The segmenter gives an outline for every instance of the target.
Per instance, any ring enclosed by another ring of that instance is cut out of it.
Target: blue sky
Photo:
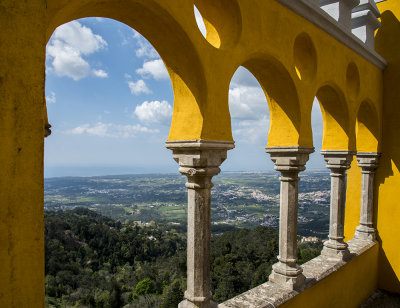
[[[45,177],[64,176],[84,176],[112,174],[177,172],[178,166],[173,160],[170,151],[164,148],[164,143],[167,138],[172,115],[173,95],[171,83],[164,65],[154,48],[138,33],[128,26],[113,20],[102,18],[85,18],[65,24],[56,29],[47,45],[46,72],[46,97],[49,121],[52,126],[52,135],[45,139]],[[228,160],[223,164],[221,170],[229,171],[272,170],[273,164],[264,150],[266,144],[269,125],[269,117],[266,99],[256,79],[245,68],[239,68],[232,79],[229,92],[229,100],[233,134],[237,148],[228,152]],[[314,103],[312,122],[316,147],[321,147],[322,119],[318,104]],[[313,154],[307,166],[309,168],[323,168],[324,164],[320,154]],[[200,31],[204,34],[205,30],[200,15],[196,13]]]

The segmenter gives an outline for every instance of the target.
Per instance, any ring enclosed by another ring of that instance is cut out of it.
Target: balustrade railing
[[[375,30],[381,26],[379,21],[380,13],[375,2],[380,2],[383,0],[295,0],[276,0],[278,1],[316,25],[368,60],[382,69],[386,67],[386,61],[374,51],[374,36]]]
[[[344,242],[344,225],[346,186],[346,173],[356,152],[348,151],[321,151],[331,173],[331,193],[329,239],[325,243],[321,256],[300,267],[297,263],[298,175],[304,169],[310,155],[315,149],[310,147],[273,147],[266,149],[275,165],[275,169],[281,173],[280,204],[279,244],[278,263],[274,264],[268,282],[219,305],[221,307],[237,307],[246,306],[249,301],[257,301],[275,305],[282,303],[302,290],[314,284],[347,261],[351,257],[349,247],[356,251],[363,251],[375,243],[375,229],[373,225],[373,188],[374,174],[377,167],[380,153],[370,152],[357,153],[358,166],[362,168],[362,179],[360,224],[357,228],[353,239],[349,243]],[[191,140],[167,142],[166,147],[173,151],[173,157],[180,165],[179,171],[187,177],[188,201],[187,262],[187,289],[184,295],[185,299],[179,304],[179,308],[196,307],[207,308],[219,306],[212,301],[210,272],[211,200],[212,177],[221,172],[219,167],[226,158],[228,150],[234,148],[234,142]],[[256,299],[254,293],[262,297]]]

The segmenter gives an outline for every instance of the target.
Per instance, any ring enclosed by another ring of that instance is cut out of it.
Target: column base
[[[325,256],[332,259],[343,260],[347,260],[350,256],[350,252],[348,249],[348,245],[345,243],[336,242],[328,240],[324,245],[324,246],[321,252],[321,255]]]
[[[376,239],[376,232],[374,228],[361,225],[360,224],[357,228],[356,226],[356,231],[354,235],[354,238],[367,241],[375,241]]]
[[[272,272],[269,277],[269,281],[278,284],[283,287],[292,290],[300,291],[304,287],[306,278],[302,273],[302,268],[296,264],[295,267],[290,267],[287,265],[279,262],[275,264],[274,263]]]
[[[192,302],[186,299],[185,299],[178,304],[178,308],[217,308],[218,306],[218,304],[213,301],[210,300],[202,302]]]

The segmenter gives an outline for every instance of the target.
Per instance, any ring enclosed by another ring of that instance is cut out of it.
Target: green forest
[[[183,294],[186,287],[186,228],[179,225],[163,224],[152,222],[145,226],[139,226],[134,223],[122,223],[84,208],[77,208],[67,211],[45,211],[45,261],[46,307],[89,307],[93,308],[144,307],[176,307],[183,298]],[[213,301],[222,302],[266,281],[278,254],[278,232],[272,228],[260,226],[253,229],[237,229],[213,235],[211,242],[211,268]],[[322,247],[321,243],[299,244],[298,250],[299,264],[304,263],[318,255]]]

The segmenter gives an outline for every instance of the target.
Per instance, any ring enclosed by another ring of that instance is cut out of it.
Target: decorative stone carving
[[[381,25],[380,21],[377,19],[381,16],[378,8],[373,0],[361,0],[359,5],[353,9],[352,16],[352,31],[354,35],[355,35],[363,41],[368,49],[374,50],[375,30],[379,28]]]
[[[346,197],[346,170],[350,168],[351,161],[355,152],[351,151],[344,151],[324,150],[326,151],[321,151],[327,164],[327,168],[331,170],[331,188],[330,213],[329,240],[324,243],[324,247],[321,254],[332,258],[344,260],[348,258],[349,256],[348,244],[344,242],[344,221]]]
[[[213,186],[211,179],[220,172],[220,166],[227,156],[227,151],[235,147],[233,142],[198,140],[191,140],[187,141],[170,141],[166,142],[166,148],[173,150],[173,159],[179,163],[179,172],[186,176],[188,180],[186,184],[188,191],[188,219],[187,242],[187,289],[184,296],[186,299],[179,304],[180,308],[189,308],[199,307],[204,308],[217,307],[217,304],[211,301],[210,254],[211,220],[210,221],[211,189]]]
[[[297,229],[298,207],[298,173],[305,170],[305,165],[308,160],[310,153],[314,152],[314,148],[308,147],[274,147],[272,148],[266,148],[266,152],[270,154],[272,160],[275,164],[275,170],[280,171],[281,175],[280,179],[281,183],[280,194],[280,213],[279,236],[279,254],[278,258],[279,262],[273,265],[273,270],[269,278],[270,281],[281,285],[286,288],[294,290],[299,290],[304,286],[305,280],[301,267],[297,265]]]
[[[361,172],[362,174],[361,200],[360,221],[360,225],[356,229],[354,237],[358,239],[365,240],[374,241],[375,239],[376,231],[373,225],[373,200],[374,178],[375,172],[378,166],[379,162],[379,158],[382,154],[375,152],[358,152],[357,155],[358,166],[362,168]]]

